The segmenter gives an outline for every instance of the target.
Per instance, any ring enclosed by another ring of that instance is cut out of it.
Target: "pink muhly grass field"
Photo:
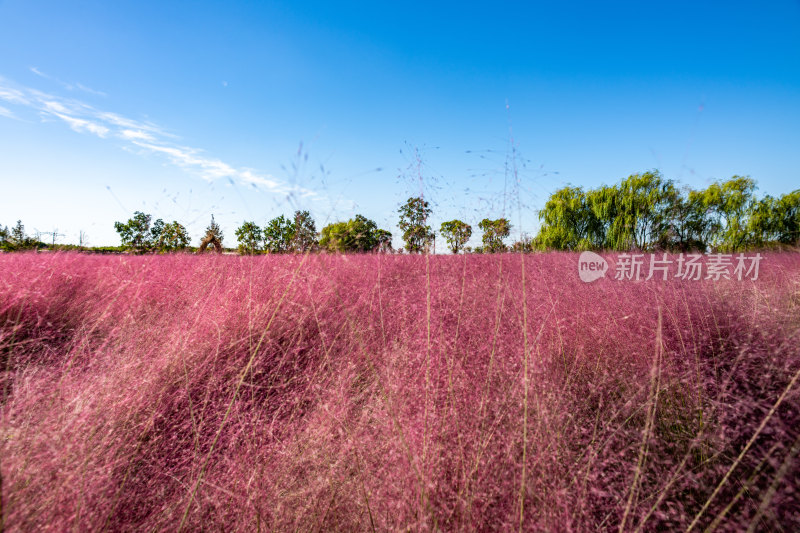
[[[7,530],[185,530],[558,530],[798,530],[800,526],[800,253],[765,255],[758,281],[579,281],[576,255],[553,253],[532,255],[458,256],[97,256],[70,254],[0,254],[0,311],[2,516]]]

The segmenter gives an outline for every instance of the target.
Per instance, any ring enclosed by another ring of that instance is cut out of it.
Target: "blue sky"
[[[58,242],[76,242],[82,229],[94,245],[119,244],[112,224],[140,210],[187,225],[196,244],[212,213],[224,227],[227,245],[235,245],[233,230],[246,219],[260,223],[299,208],[310,210],[319,225],[364,213],[397,236],[397,206],[420,191],[433,203],[433,226],[457,216],[474,225],[484,217],[508,216],[518,232],[536,233],[537,213],[551,191],[569,183],[588,187],[615,182],[632,173],[658,168],[667,177],[697,187],[737,174],[755,177],[762,193],[778,195],[800,187],[800,1],[766,2],[400,2],[197,2],[0,0],[0,224],[11,225],[20,218],[29,230],[63,232]]]

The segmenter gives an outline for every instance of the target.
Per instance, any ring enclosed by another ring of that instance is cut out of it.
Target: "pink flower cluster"
[[[687,283],[673,275],[658,283],[621,283],[605,277],[587,285],[575,275],[576,253],[447,256],[96,256],[72,254],[0,254],[0,360],[1,366],[0,461],[3,525],[10,531],[118,530],[225,531],[520,530],[532,531],[800,529],[800,254],[764,254],[759,279],[720,276],[716,283]]]

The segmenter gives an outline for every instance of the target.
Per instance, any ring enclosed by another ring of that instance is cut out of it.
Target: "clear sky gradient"
[[[246,219],[261,224],[278,215],[308,208],[319,226],[361,213],[393,232],[398,246],[397,207],[408,197],[422,192],[434,208],[432,225],[457,217],[475,225],[483,218],[509,217],[516,236],[538,230],[537,212],[550,192],[569,183],[589,187],[616,182],[632,173],[658,168],[667,177],[696,188],[738,174],[756,178],[760,193],[778,195],[800,187],[800,1],[763,2],[236,2],[0,0],[0,224],[11,226],[20,218],[30,232],[59,230],[59,243],[76,242],[82,229],[93,246],[120,243],[112,225],[139,210],[188,226],[195,245],[213,213],[224,229],[228,246],[235,246],[234,229]]]

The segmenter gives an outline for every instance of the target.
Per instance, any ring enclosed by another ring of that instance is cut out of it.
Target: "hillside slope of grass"
[[[726,530],[800,529],[800,254],[766,255],[758,281],[599,281],[586,285],[577,278],[577,255],[417,256],[92,256],[61,253],[0,255],[0,349],[2,400],[0,459],[3,522],[8,530],[280,530],[632,530],[720,528]]]

